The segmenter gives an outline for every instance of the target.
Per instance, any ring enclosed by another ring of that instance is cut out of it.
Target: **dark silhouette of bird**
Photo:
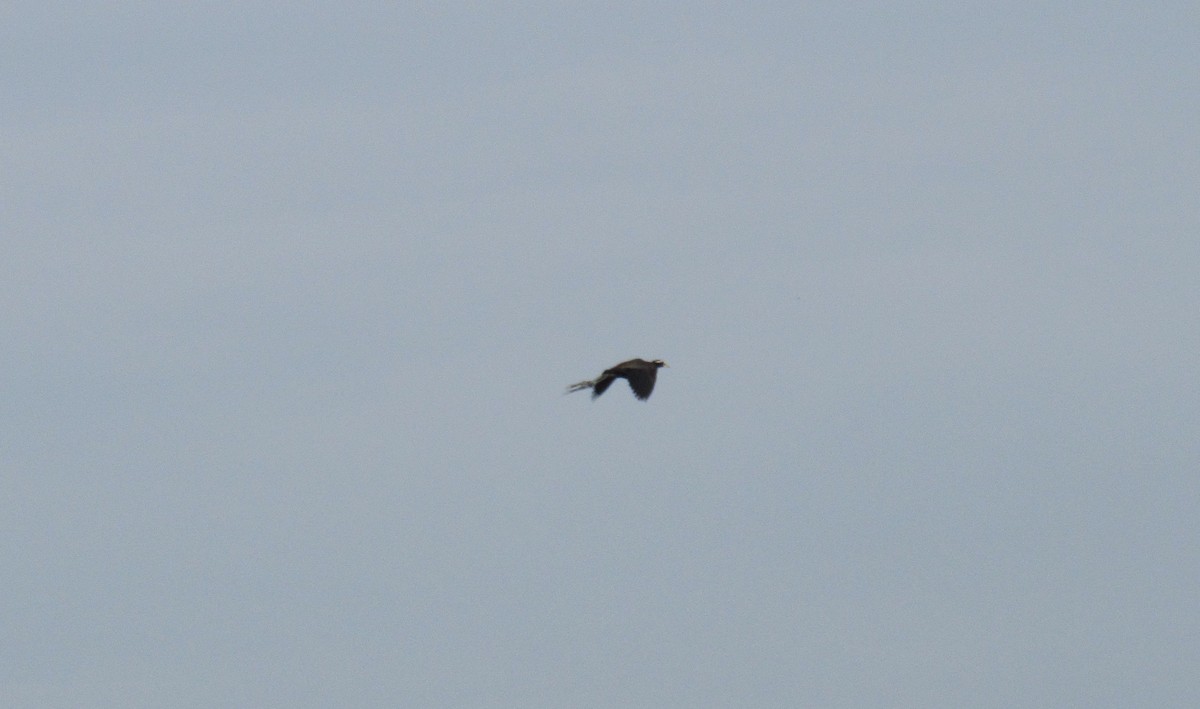
[[[579,382],[568,387],[567,393],[592,388],[592,399],[598,398],[619,377],[627,380],[637,399],[642,400],[648,399],[654,388],[658,369],[669,366],[662,360],[647,361],[642,359],[634,359],[620,363],[606,370],[596,379]]]

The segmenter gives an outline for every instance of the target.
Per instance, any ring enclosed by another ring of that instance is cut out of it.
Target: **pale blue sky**
[[[13,3],[0,10],[0,231],[0,532],[0,705],[31,707],[1190,707],[1200,705],[1200,145],[1200,10],[1192,3],[915,3],[472,3]],[[622,383],[595,402],[562,388],[631,356],[668,360],[650,401],[636,402]]]

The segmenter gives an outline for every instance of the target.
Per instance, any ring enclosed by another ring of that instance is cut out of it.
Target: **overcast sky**
[[[1197,707],[1200,698],[1200,10],[1194,2],[585,3],[7,2],[0,11],[0,363],[0,706],[20,707]],[[563,388],[632,356],[667,360],[651,400],[637,402],[622,381],[596,402]]]

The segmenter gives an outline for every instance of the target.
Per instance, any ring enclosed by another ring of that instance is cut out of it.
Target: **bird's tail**
[[[593,380],[585,380],[568,386],[564,395],[578,391],[592,388],[595,383]]]

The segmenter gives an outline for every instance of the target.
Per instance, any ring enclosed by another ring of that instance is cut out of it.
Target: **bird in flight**
[[[654,388],[658,369],[669,366],[662,360],[647,361],[642,359],[633,359],[616,365],[606,370],[596,379],[579,382],[568,387],[567,393],[592,388],[592,399],[598,398],[619,377],[627,380],[637,399],[642,400],[648,399]]]

